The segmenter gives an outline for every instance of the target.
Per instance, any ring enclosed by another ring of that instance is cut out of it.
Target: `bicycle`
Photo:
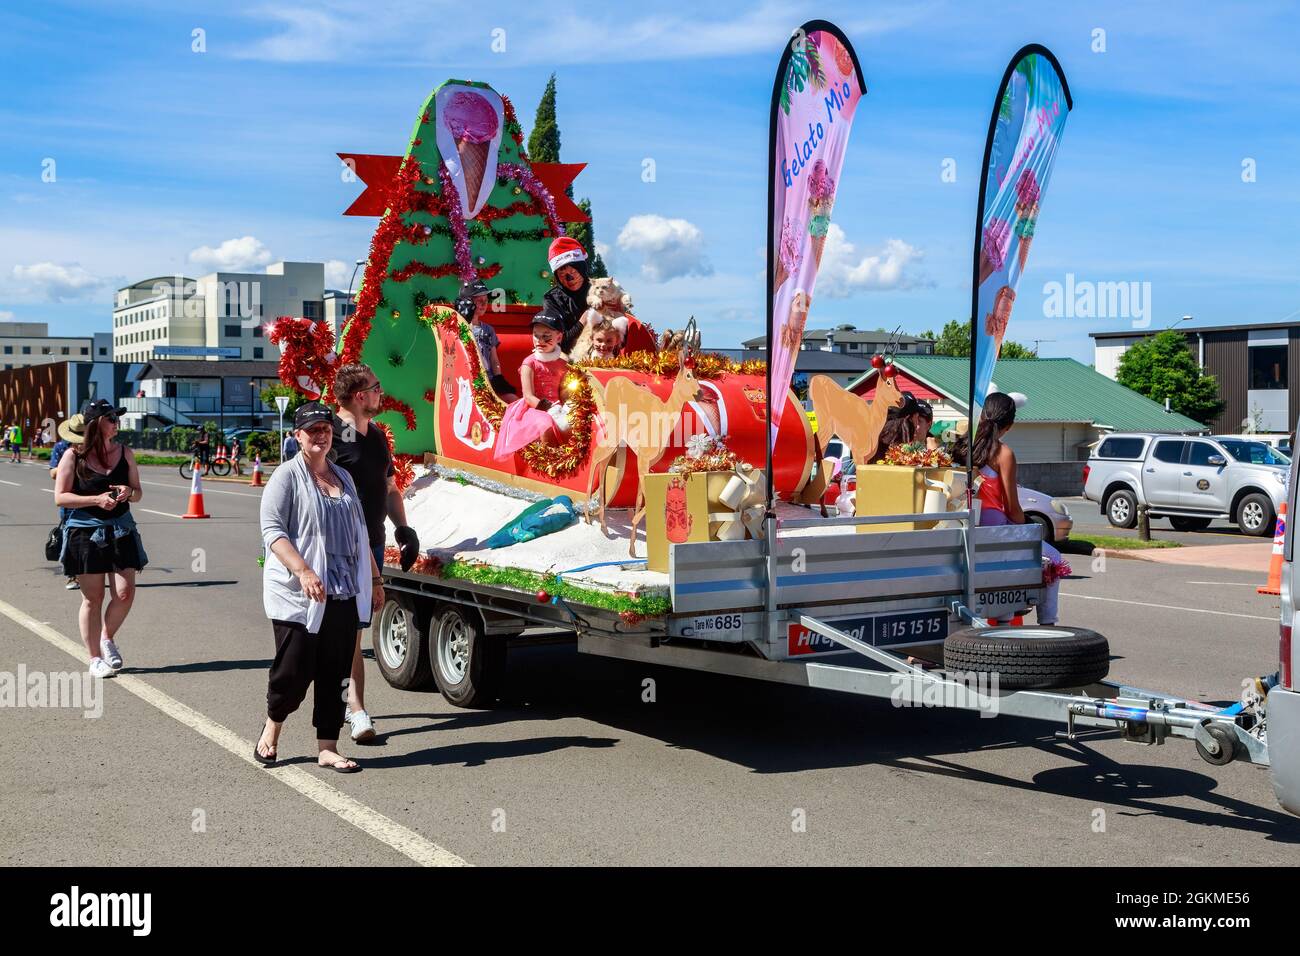
[[[221,455],[216,455],[205,461],[200,461],[200,475],[206,477],[210,474],[216,477],[226,477],[231,471],[231,460]],[[192,456],[180,465],[180,476],[186,480],[192,480],[194,472],[194,464],[198,456]]]

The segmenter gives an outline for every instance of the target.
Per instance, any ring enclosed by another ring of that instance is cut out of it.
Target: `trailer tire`
[[[481,708],[490,706],[496,699],[503,683],[507,658],[507,642],[501,636],[485,634],[481,619],[474,610],[453,605],[445,610],[434,622],[430,632],[429,653],[435,682],[445,698],[456,707]]]
[[[1010,627],[967,628],[950,635],[944,642],[944,666],[946,671],[997,674],[999,689],[1042,689],[1084,686],[1102,680],[1109,671],[1109,646],[1105,636],[1081,627]]]
[[[382,676],[393,687],[404,690],[419,690],[427,688],[432,682],[427,643],[427,614],[422,614],[415,598],[402,592],[388,591],[379,617],[372,630],[372,650]]]

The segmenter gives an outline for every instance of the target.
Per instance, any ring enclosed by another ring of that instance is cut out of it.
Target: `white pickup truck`
[[[1131,529],[1137,522],[1139,508],[1145,505],[1151,518],[1167,517],[1176,531],[1196,531],[1205,529],[1214,520],[1234,521],[1245,535],[1270,536],[1285,493],[1284,484],[1289,458],[1262,442],[1253,441],[1247,436],[1193,436],[1144,433],[1122,433],[1108,436],[1095,447],[1084,470],[1084,497],[1098,503],[1112,526]]]

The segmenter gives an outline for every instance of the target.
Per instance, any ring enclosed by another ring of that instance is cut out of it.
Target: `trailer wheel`
[[[388,592],[376,626],[372,628],[372,649],[382,675],[391,686],[404,690],[419,690],[428,687],[432,680],[425,630],[415,599],[403,592]]]
[[[1084,686],[1103,679],[1109,670],[1109,646],[1105,637],[1088,629],[1065,627],[1010,627],[967,628],[950,635],[944,642],[944,668],[948,671],[996,674],[1000,689],[1040,689]]]
[[[506,641],[498,636],[486,636],[477,613],[454,605],[445,611],[434,623],[430,644],[430,653],[434,678],[442,694],[453,705],[469,708],[488,707],[495,700],[504,677],[507,649]]]
[[[1207,762],[1213,765],[1220,766],[1228,764],[1234,759],[1237,742],[1234,734],[1226,728],[1216,723],[1208,723],[1205,727],[1206,732],[1213,738],[1219,749],[1218,754],[1211,754],[1198,739],[1194,741],[1198,754]]]

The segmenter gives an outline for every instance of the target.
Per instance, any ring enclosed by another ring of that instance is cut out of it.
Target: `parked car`
[[[1018,485],[1018,499],[1027,520],[1037,523],[1043,531],[1043,540],[1049,543],[1067,541],[1073,526],[1073,521],[1067,507],[1064,503],[1033,489]],[[833,438],[828,444],[824,454],[837,460],[837,464],[823,500],[827,506],[833,505],[841,491],[840,459],[845,455],[841,439]]]
[[[243,428],[227,428],[224,433],[224,438],[227,444],[238,438],[243,445],[247,446],[248,438],[253,434],[272,434],[266,430],[259,428],[241,427]]]
[[[1168,517],[1176,531],[1203,531],[1214,519],[1234,522],[1245,535],[1262,536],[1270,534],[1284,497],[1284,481],[1290,460],[1265,444],[1243,436],[1189,436],[1146,433],[1122,433],[1109,435],[1094,448],[1084,471],[1084,497],[1098,504],[1112,526],[1131,529],[1137,522],[1139,506],[1147,506],[1150,517]]]

